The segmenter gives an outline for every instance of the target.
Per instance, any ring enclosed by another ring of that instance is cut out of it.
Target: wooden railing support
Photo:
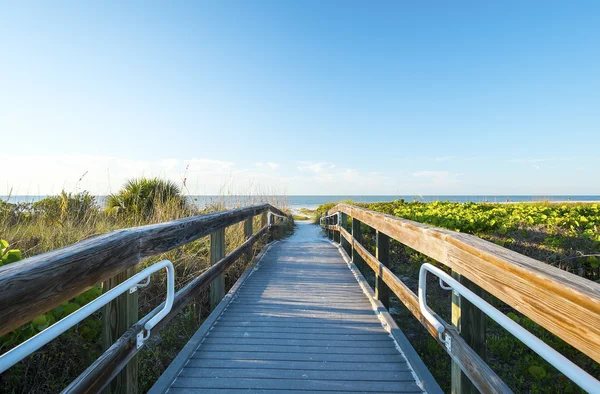
[[[214,265],[225,256],[225,228],[222,228],[210,234],[210,265]],[[211,312],[218,305],[225,295],[225,278],[223,272],[212,281],[210,289],[210,298]]]
[[[265,211],[260,217],[260,227],[262,228],[268,225],[268,219],[267,214]]]
[[[390,262],[389,255],[390,237],[378,231],[376,233],[376,258],[383,266],[388,267]],[[388,285],[382,280],[382,272],[376,271],[375,294],[376,299],[380,300],[387,310],[390,306],[389,301],[389,293],[390,291]]]
[[[354,240],[352,247],[352,261],[361,271],[363,268],[363,261],[360,255],[357,250],[355,243],[360,243],[361,237],[361,231],[360,226],[361,222],[355,218],[352,218],[352,236]]]
[[[487,361],[486,330],[486,315],[464,298],[453,292],[452,297],[452,322],[466,343],[480,356],[483,361]],[[472,382],[464,373],[456,362],[452,362],[451,389],[452,394],[478,394],[479,392]],[[483,297],[483,290],[465,277],[453,272],[452,277],[480,297]]]
[[[333,230],[333,241],[339,243],[340,243],[340,231],[338,230]],[[339,219],[338,215],[337,215],[333,217],[333,224],[339,226]]]
[[[345,237],[342,236],[342,230],[340,230],[340,244],[345,251],[349,253],[349,244]],[[342,212],[340,216],[341,218],[340,222],[339,224],[340,228],[345,230],[347,225],[347,214],[343,213]]]
[[[133,325],[138,322],[138,291],[131,294],[127,292],[123,294],[102,308],[102,324],[101,339],[103,351],[108,349]],[[138,392],[137,378],[138,372],[138,366],[137,357],[133,357],[125,367],[110,383],[103,391],[104,394],[122,394]],[[120,273],[103,283],[103,292],[109,291],[135,274],[136,268],[130,268]]]
[[[244,221],[244,234],[245,240],[249,239],[252,236],[253,232],[253,217],[251,217]],[[247,258],[249,262],[250,261],[252,257],[252,248],[250,248],[247,254]]]

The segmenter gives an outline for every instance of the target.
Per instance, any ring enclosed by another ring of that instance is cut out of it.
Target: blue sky
[[[404,1],[376,2],[273,1],[149,2],[8,2],[1,4],[0,39],[0,134],[2,138],[0,194],[44,194],[83,189],[102,195],[115,190],[129,177],[158,175],[186,183],[191,194],[239,193],[348,194],[600,194],[600,3],[595,1],[560,2]]]

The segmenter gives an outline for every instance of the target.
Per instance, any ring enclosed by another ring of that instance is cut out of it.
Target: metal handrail
[[[267,215],[268,221],[268,228],[272,228],[271,227],[273,223],[272,217],[274,216],[279,217],[283,219],[284,219],[288,218],[286,216],[277,214],[270,211],[269,211]]]
[[[145,285],[140,283],[154,273],[164,268],[167,270],[167,294],[165,304],[162,310],[158,313],[144,325],[144,329],[137,335],[137,348],[141,347],[150,334],[151,329],[170,312],[174,299],[174,270],[172,262],[168,260],[163,260],[143,270],[61,320],[57,322],[11,350],[0,357],[0,373],[2,373],[23,359],[60,335],[120,295],[126,292]]]
[[[431,272],[440,279],[440,286],[445,289],[451,289],[456,293],[465,298],[492,319],[503,327],[536,353],[547,361],[584,390],[591,393],[599,393],[600,382],[579,367],[518,324],[461,284],[445,272],[430,264],[426,263],[421,266],[419,274],[418,301],[421,312],[428,322],[437,329],[440,340],[445,343],[447,347],[451,347],[450,336],[444,334],[444,326],[432,313],[426,303],[426,286],[427,272]]]

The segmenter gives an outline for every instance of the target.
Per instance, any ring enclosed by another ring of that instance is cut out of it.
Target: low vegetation
[[[189,202],[176,184],[159,179],[136,179],[130,181],[117,193],[108,197],[107,207],[99,207],[95,198],[88,193],[62,193],[31,204],[11,204],[0,200],[0,266],[71,244],[104,233],[125,227],[163,222],[189,216],[234,208],[226,197],[215,201],[202,210]],[[21,393],[52,393],[61,391],[103,352],[101,340],[102,313],[100,310],[0,376],[0,392]],[[139,354],[139,392],[146,392],[197,329],[208,314],[208,292],[204,293],[195,304],[183,310],[156,339]],[[208,267],[210,244],[207,236],[164,254],[147,258],[139,266],[139,270],[164,258],[173,261],[175,266],[176,290],[184,286]],[[98,284],[79,296],[34,319],[29,323],[0,338],[0,354],[5,352],[101,295],[103,284]],[[152,279],[151,285],[139,292],[140,318],[163,302],[165,291],[165,278],[161,276]],[[226,254],[244,242],[243,222],[226,228]],[[247,266],[248,258],[242,258],[226,272],[226,289],[230,288]],[[285,201],[276,201],[266,197],[257,196],[245,199],[244,206],[267,202],[279,207],[285,207]],[[277,228],[270,236],[283,237],[290,230],[290,226]],[[255,244],[255,255],[268,239]],[[255,232],[260,226],[260,217],[254,220]]]
[[[580,204],[530,203],[506,204],[434,202],[428,203],[398,201],[384,203],[356,204],[372,210],[452,230],[471,234],[596,282],[600,281],[600,204]],[[494,371],[517,393],[571,393],[582,391],[555,369],[488,318],[487,343],[487,361]],[[445,392],[450,392],[450,360],[443,349],[435,342],[402,303],[392,297],[391,306],[392,314]],[[593,375],[600,378],[600,365],[529,319],[487,293],[487,300],[525,328]],[[416,293],[419,267],[426,262],[445,268],[431,259],[393,240],[390,253],[392,271]],[[432,282],[428,292],[429,305],[444,319],[451,321],[451,296]],[[363,224],[361,243],[374,252],[375,232]],[[317,221],[321,214],[332,208],[336,203],[328,203],[317,208]],[[366,277],[374,284],[373,273],[368,267],[360,267]]]

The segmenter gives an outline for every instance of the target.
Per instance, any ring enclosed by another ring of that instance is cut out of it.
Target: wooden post
[[[341,227],[345,229],[346,229],[347,221],[347,214],[343,213],[341,213],[341,219],[339,225]],[[343,249],[347,252],[348,252],[348,243],[345,237],[341,236],[341,231],[340,234],[340,243]]]
[[[268,222],[267,212],[265,212],[261,215],[261,219],[260,224],[261,228],[267,226]]]
[[[253,232],[253,217],[251,217],[244,221],[244,232],[245,240],[246,240],[252,236]],[[250,262],[252,258],[252,249],[250,249],[247,254],[248,263],[249,262]]]
[[[332,228],[332,230],[330,230],[330,239],[333,241],[335,241],[335,232]],[[335,218],[336,217],[332,216],[329,218],[330,222],[329,220],[330,225],[334,225],[335,223]]]
[[[477,308],[469,301],[453,292],[452,299],[452,322],[457,328],[461,336],[470,347],[481,357],[483,361],[487,361],[486,332],[486,315]],[[457,364],[453,362],[451,374],[452,379],[451,386],[451,392],[454,394],[477,394],[479,392],[471,382],[467,376],[462,372]],[[466,278],[452,271],[452,276],[463,285],[482,298],[483,290]]]
[[[361,233],[360,226],[361,222],[355,218],[352,218],[352,236],[356,240],[352,242],[360,242],[361,238]],[[352,249],[352,262],[360,269],[362,269],[362,259],[353,244]]]
[[[102,308],[102,323],[101,340],[104,352],[111,346],[123,335],[125,331],[138,322],[138,291],[131,294],[128,292],[124,293]],[[104,394],[122,394],[138,392],[138,383],[137,379],[138,371],[137,355],[129,361],[127,365],[112,381],[103,391]],[[103,292],[106,292],[120,284],[135,274],[136,268],[131,268],[120,273],[103,283]]]
[[[379,262],[383,265],[387,267],[389,266],[389,251],[390,241],[390,237],[378,231],[376,233],[376,257]],[[385,284],[381,277],[381,273],[376,271],[375,294],[375,298],[381,301],[384,306],[389,310],[389,295],[390,291],[389,287]]]
[[[341,234],[340,231],[334,231],[333,234],[334,238],[334,242],[340,243]],[[336,215],[333,220],[335,225],[340,225],[339,221],[339,217],[340,216]]]
[[[210,234],[210,263],[212,266],[225,256],[225,228],[222,228]],[[212,281],[210,289],[211,312],[216,307],[223,298],[225,294],[225,283],[224,272]]]

